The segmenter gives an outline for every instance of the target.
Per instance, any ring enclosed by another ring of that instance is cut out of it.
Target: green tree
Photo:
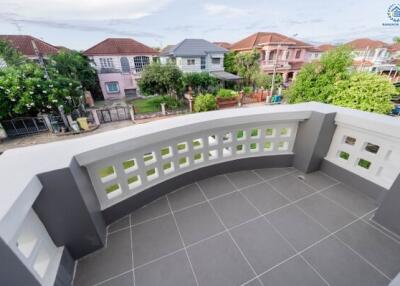
[[[236,55],[237,53],[233,51],[230,51],[224,55],[224,69],[225,71],[230,73],[237,74],[238,72],[238,71],[236,63]]]
[[[208,73],[209,72],[202,72],[198,73],[185,73],[183,76],[183,82],[186,88],[191,87],[196,94],[201,93],[212,92],[217,88],[218,82],[216,78]]]
[[[347,79],[350,74],[349,70],[352,62],[351,50],[347,47],[341,46],[323,55],[320,62],[315,62],[305,65],[301,70],[296,77],[296,79],[288,91],[288,99],[290,103],[306,102],[310,101],[327,102],[329,96],[333,95],[335,91],[335,82]]]
[[[76,51],[62,50],[57,54],[50,57],[50,65],[57,70],[59,74],[74,80],[80,81],[84,90],[90,91],[94,97],[101,97],[102,95],[97,75],[95,69],[91,66],[87,57]]]
[[[256,86],[256,87],[261,88],[268,90],[271,88],[272,82],[272,76],[270,75],[265,74],[264,72],[260,70],[260,71],[256,73],[252,76],[252,80]],[[281,74],[276,74],[275,79],[275,87],[280,86],[283,82],[283,78]]]
[[[396,43],[400,43],[400,36],[395,36],[393,39],[394,42]]]
[[[254,74],[259,72],[260,71],[260,67],[259,62],[260,54],[255,50],[254,50],[250,52],[245,52],[237,54],[235,58],[235,61],[238,73],[244,80],[246,84],[251,84],[252,82],[253,76]]]
[[[0,41],[0,58],[3,59],[7,66],[18,66],[23,64],[27,62],[27,58],[26,58],[19,52],[10,45],[9,42],[5,41]]]
[[[0,118],[4,119],[10,117],[26,115],[35,115],[40,112],[47,113],[58,113],[58,106],[62,105],[66,112],[70,112],[78,103],[83,93],[80,82],[61,75],[54,69],[48,68],[49,78],[46,78],[44,71],[40,66],[34,63],[28,63],[18,66],[9,66],[0,70]]]
[[[388,114],[393,108],[391,100],[396,93],[397,93],[395,87],[386,79],[388,78],[375,74],[362,72],[358,72],[350,75],[348,79],[341,80],[335,83],[335,93],[328,97],[328,102],[337,105],[377,113]]]
[[[183,75],[179,68],[174,64],[170,63],[163,65],[159,63],[152,63],[145,67],[142,73],[141,78],[138,83],[139,87],[141,91],[144,95],[172,95],[178,96],[182,92],[183,86],[183,81],[182,79]]]

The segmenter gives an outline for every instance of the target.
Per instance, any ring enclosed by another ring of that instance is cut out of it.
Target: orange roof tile
[[[213,42],[213,44],[214,44],[221,47],[227,49],[231,49],[229,48],[233,45],[227,42]]]
[[[21,53],[26,56],[37,56],[33,43],[34,42],[39,52],[40,53],[45,56],[57,54],[59,50],[57,47],[29,35],[0,35],[0,40],[8,41],[11,45]]]
[[[324,44],[317,47],[324,52],[326,52],[336,48],[336,46],[331,44]]]
[[[345,45],[347,45],[354,49],[359,50],[365,49],[368,48],[374,49],[375,48],[381,48],[388,47],[389,45],[383,42],[378,40],[374,40],[366,38],[360,38],[362,39],[357,39],[349,42]]]
[[[129,38],[108,38],[103,41],[88,49],[83,53],[88,56],[101,55],[139,55],[137,54],[157,55],[158,53],[157,51],[139,42]]]

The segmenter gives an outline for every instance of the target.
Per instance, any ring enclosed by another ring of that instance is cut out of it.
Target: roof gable
[[[85,51],[84,54],[89,56],[100,55],[138,55],[142,54],[151,55],[157,55],[158,53],[157,51],[135,40],[128,38],[108,38]]]
[[[212,43],[202,39],[186,39],[174,46],[168,46],[163,50],[162,55],[168,55],[185,57],[186,56],[204,56],[208,53],[225,53],[229,51],[224,48],[218,46]]]
[[[38,52],[45,56],[53,55],[58,53],[59,49],[52,45],[29,35],[0,35],[0,40],[4,40],[9,42],[13,47],[21,53],[26,56],[37,56],[34,45],[34,43],[37,48]]]

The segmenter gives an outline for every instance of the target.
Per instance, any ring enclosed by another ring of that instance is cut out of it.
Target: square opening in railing
[[[222,153],[223,157],[228,157],[232,155],[232,147],[225,147],[224,149],[223,147]]]
[[[124,170],[125,173],[129,173],[134,171],[138,169],[138,168],[137,164],[136,159],[131,159],[126,161],[125,161],[122,163]]]
[[[29,258],[38,240],[38,239],[35,235],[31,229],[23,229],[16,242],[16,245],[20,252],[27,258]]]
[[[36,258],[33,264],[33,268],[38,275],[42,278],[44,277],[47,271],[48,267],[50,263],[50,257],[46,249],[42,248]]]
[[[187,142],[182,142],[177,144],[177,149],[178,153],[183,153],[188,151],[188,146]]]
[[[104,183],[108,182],[116,178],[117,177],[115,168],[113,167],[115,166],[108,166],[99,170],[98,169],[98,174],[100,178],[100,180]]]
[[[246,131],[242,130],[238,130],[236,134],[236,138],[238,141],[245,140],[246,138]]]
[[[265,142],[264,143],[264,151],[272,151],[273,149],[273,142],[271,141],[267,141]]]
[[[208,136],[208,145],[210,146],[214,146],[218,144],[218,136],[214,134],[215,135],[212,135]]]
[[[288,141],[280,141],[278,144],[278,150],[281,151],[287,151],[289,146],[289,145]]]
[[[200,163],[204,161],[204,157],[203,153],[195,153],[193,157],[194,161],[195,165],[196,164]]]
[[[157,168],[151,168],[153,169],[148,169],[146,172],[147,180],[150,181],[151,181],[159,177],[158,170]]]
[[[268,138],[275,137],[276,132],[275,128],[268,128],[266,129],[265,130],[265,137]]]
[[[240,144],[236,146],[236,153],[239,154],[244,154],[245,152],[245,146],[244,144]]]
[[[200,149],[204,147],[203,140],[202,138],[196,138],[198,139],[194,139],[192,142],[192,145],[194,150]]]
[[[348,136],[344,136],[343,141],[345,143],[349,145],[354,146],[356,142],[356,138]]]
[[[173,172],[175,170],[174,165],[174,163],[172,162],[168,162],[164,164],[163,167],[164,174],[168,174]]]
[[[228,143],[232,142],[232,133],[230,132],[228,132],[224,134],[223,139],[223,143]]]
[[[350,158],[350,154],[344,151],[339,151],[338,154],[338,156],[340,159],[347,160]]]
[[[156,157],[155,152],[148,152],[150,153],[145,153],[143,156],[143,161],[146,166],[150,165],[156,162],[157,161]]]
[[[110,199],[114,198],[122,194],[122,190],[119,184],[114,184],[109,186],[105,189],[107,196],[107,198]]]
[[[129,189],[131,190],[138,187],[142,184],[141,179],[139,175],[137,175],[129,177],[127,181]]]
[[[189,158],[187,157],[182,157],[178,159],[179,166],[180,168],[184,168],[189,166]]]
[[[256,128],[252,129],[251,129],[250,133],[250,137],[253,139],[261,137],[260,136],[260,130]]]
[[[257,143],[250,143],[250,152],[258,152],[259,150],[259,144]]]
[[[377,154],[379,150],[380,147],[378,145],[370,143],[368,143],[366,144],[364,149],[369,152],[375,154]]]
[[[218,158],[218,150],[210,150],[208,153],[208,159],[210,160],[214,160]]]
[[[164,159],[169,158],[173,156],[173,152],[171,147],[169,146],[167,147],[165,147],[160,150],[160,152],[162,159]]]
[[[359,159],[357,165],[360,167],[368,170],[370,168],[371,164],[371,162],[367,160],[363,159]]]
[[[280,133],[280,137],[290,137],[291,133],[291,129],[289,128],[281,128]]]

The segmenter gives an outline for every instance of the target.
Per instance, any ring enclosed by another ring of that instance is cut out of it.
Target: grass
[[[130,102],[135,108],[135,112],[140,113],[148,113],[157,112],[161,111],[161,106],[156,106],[150,102],[154,99],[159,99],[163,98],[161,96],[157,96],[157,97],[146,98],[142,99],[135,99]]]

